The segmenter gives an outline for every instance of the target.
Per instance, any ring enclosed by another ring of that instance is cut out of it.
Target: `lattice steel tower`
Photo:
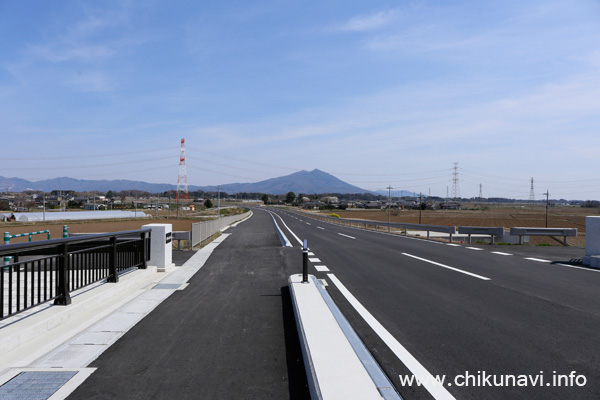
[[[458,175],[459,175],[458,170],[458,161],[452,164],[454,164],[453,171],[454,169],[453,176],[452,196],[454,200],[455,199],[460,198],[459,178]]]
[[[189,196],[188,191],[187,176],[185,160],[185,139],[181,138],[181,147],[177,187],[176,201],[178,204],[180,199],[184,200],[189,203]]]
[[[530,192],[529,197],[529,201],[533,202],[535,201],[534,186],[534,179],[532,176],[531,181]]]

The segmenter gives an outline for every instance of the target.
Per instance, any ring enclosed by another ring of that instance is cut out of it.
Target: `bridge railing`
[[[12,256],[15,261],[2,267],[0,275],[0,319],[23,311],[37,305],[53,300],[55,305],[67,305],[71,303],[70,292],[105,279],[109,282],[118,282],[120,273],[135,268],[146,268],[146,263],[150,258],[150,229],[136,230],[112,233],[96,234],[83,236],[26,243],[11,244],[0,246],[0,256]]]
[[[250,210],[248,212],[241,214],[231,216],[227,216],[212,220],[210,220],[192,224],[191,235],[191,246],[194,247],[207,239],[227,226],[247,218],[250,214]]]

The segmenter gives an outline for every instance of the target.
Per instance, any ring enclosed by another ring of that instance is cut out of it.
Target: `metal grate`
[[[20,373],[0,387],[0,399],[7,400],[46,400],[50,397],[72,378],[77,374],[77,371],[26,371]]]

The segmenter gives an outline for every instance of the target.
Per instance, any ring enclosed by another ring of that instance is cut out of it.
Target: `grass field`
[[[460,210],[422,210],[422,223],[432,225],[476,226],[497,227],[509,228],[514,227],[545,227],[545,206],[510,206],[503,205],[499,206],[487,206],[488,209]],[[574,238],[568,238],[568,243],[572,246],[585,247],[585,216],[600,216],[600,209],[595,209],[567,206],[554,206],[549,208],[548,227],[578,228],[578,236]],[[388,210],[378,210],[348,209],[350,210],[321,211],[324,215],[334,212],[342,218],[374,220],[388,222]],[[392,210],[391,222],[419,223],[419,210]],[[545,244],[560,245],[558,241],[547,236],[530,237],[530,244],[535,245]]]

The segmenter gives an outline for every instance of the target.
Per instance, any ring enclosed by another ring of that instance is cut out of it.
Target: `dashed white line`
[[[355,239],[357,238],[351,236],[340,233],[337,234],[348,238]]]
[[[535,258],[525,258],[527,260],[536,261],[538,262],[549,263],[552,261],[543,259]]]
[[[325,228],[318,226],[317,227],[318,229],[325,230]]]
[[[307,225],[312,225],[310,223],[306,222]]]
[[[465,247],[467,249],[480,251],[485,249],[473,247]]]
[[[308,252],[308,256],[314,256],[314,253],[312,252]]]
[[[435,399],[455,399],[439,381],[435,379],[423,365],[403,346],[397,340],[350,292],[337,278],[334,274],[327,275],[338,289],[367,323],[378,335],[390,349],[413,374],[420,377],[423,385]]]
[[[456,268],[446,265],[430,260],[419,257],[406,253],[402,253],[403,255],[416,259],[442,267],[448,269],[468,275],[472,276],[479,279],[486,280],[491,280],[491,279],[480,275],[469,272]]]
[[[317,271],[322,272],[326,272],[331,271],[324,265],[316,265],[314,266]]]
[[[461,247],[459,246],[461,245],[452,243],[447,243],[446,245],[451,246],[458,247],[456,246]]]
[[[513,255],[511,253],[507,253],[494,251],[490,253],[504,256],[509,256]]]
[[[319,262],[320,262],[320,259],[318,258],[309,258],[309,261],[314,263]]]

